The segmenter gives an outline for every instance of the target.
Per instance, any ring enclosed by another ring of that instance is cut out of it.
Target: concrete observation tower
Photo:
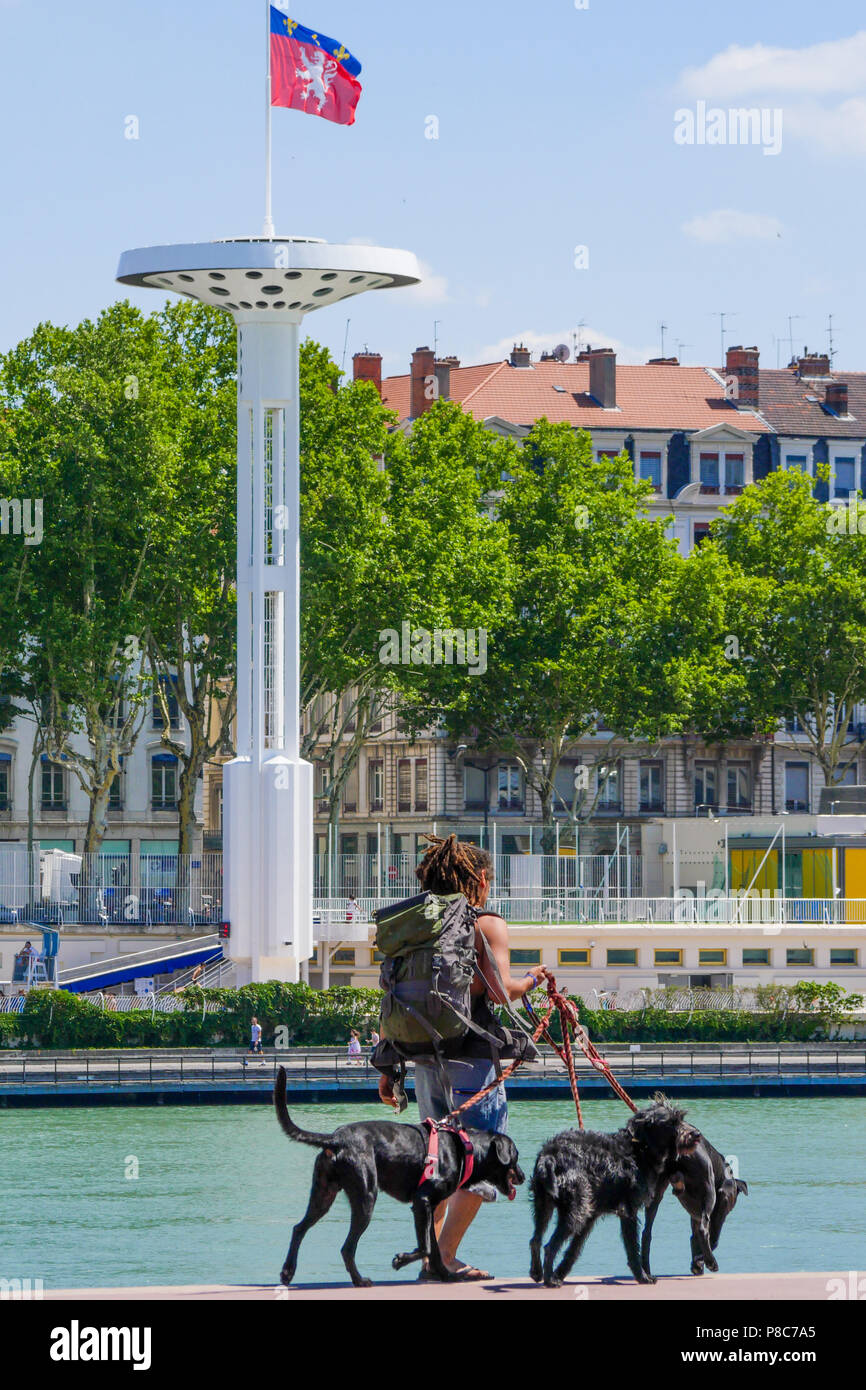
[[[264,236],[129,250],[122,254],[116,278],[123,284],[183,294],[232,313],[238,328],[237,549],[237,627],[238,677],[237,756],[224,767],[224,915],[231,925],[228,947],[241,983],[271,979],[294,982],[313,950],[313,768],[300,758],[299,541],[299,329],[306,314],[366,291],[411,285],[421,278],[416,258],[410,252],[366,246],[330,245],[314,238]]]

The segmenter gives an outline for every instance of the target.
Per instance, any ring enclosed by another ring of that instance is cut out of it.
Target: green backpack
[[[451,1051],[469,1031],[481,1032],[470,1017],[471,1006],[470,989],[476,968],[475,925],[477,912],[461,893],[438,895],[427,891],[372,913],[376,924],[375,945],[384,958],[381,964],[380,985],[384,993],[380,1018],[380,1033],[400,1053],[409,1056]]]

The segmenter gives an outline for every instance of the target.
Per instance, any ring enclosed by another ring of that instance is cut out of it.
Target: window
[[[123,760],[121,757],[120,762],[120,769],[113,779],[109,792],[108,808],[112,810],[121,810],[123,806]]]
[[[729,810],[750,810],[752,805],[751,770],[749,764],[727,763],[727,805]]]
[[[383,810],[384,780],[384,765],[382,759],[368,761],[367,767],[368,789],[368,806],[371,813]]]
[[[342,808],[344,812],[351,813],[357,812],[358,806],[359,771],[356,763],[350,771],[343,785],[342,800]]]
[[[639,476],[641,480],[650,482],[653,486],[654,491],[658,492],[662,491],[662,457],[660,451],[645,451],[641,450],[639,458]]]
[[[788,948],[786,951],[786,964],[789,966],[796,966],[800,965],[812,966],[814,963],[814,950],[807,948]]]
[[[498,777],[498,806],[499,810],[523,811],[524,805],[521,769],[517,765],[509,764],[499,764],[497,771]]]
[[[598,800],[598,810],[603,811],[622,811],[622,770],[620,762],[609,764],[601,764],[598,770],[598,781],[600,790]]]
[[[355,963],[355,950],[348,948],[338,948],[333,954],[331,958],[331,963],[336,966],[347,966],[354,967]]]
[[[170,754],[155,754],[151,762],[151,775],[152,809],[157,810],[175,810],[177,805],[177,758]]]
[[[315,768],[316,797],[319,811],[324,811],[328,809],[328,791],[330,779],[328,762],[321,760],[316,760]]]
[[[637,966],[638,962],[637,958],[638,954],[637,949],[608,948],[606,954],[608,966]]]
[[[582,948],[580,949],[560,949],[558,952],[558,964],[561,966],[586,966],[590,965],[590,952],[589,948]]]
[[[65,772],[62,764],[50,762],[43,754],[41,768],[41,808],[47,810],[60,810],[65,809]]]
[[[786,453],[784,456],[783,465],[785,468],[794,469],[804,472],[809,472],[809,460],[808,455],[804,454]]]
[[[640,760],[639,769],[639,810],[643,812],[662,811],[664,807],[663,788],[663,763],[659,761]]]
[[[424,758],[415,758],[415,779],[414,808],[416,812],[426,812],[428,808],[428,759]]]
[[[699,966],[725,966],[727,963],[727,950],[723,948],[708,948],[706,949],[699,949]]]
[[[718,804],[718,774],[717,764],[710,762],[696,762],[694,773],[694,802],[696,808],[716,808]]]
[[[742,960],[743,966],[751,965],[756,966],[771,966],[771,954],[769,948],[744,948],[742,952]]]
[[[682,950],[676,949],[658,948],[654,950],[654,966],[671,965],[682,966]]]
[[[169,720],[169,728],[174,729],[179,729],[180,721],[176,689],[176,678],[162,675],[159,678],[159,684],[165,697],[168,708]],[[152,728],[161,730],[165,725],[159,691],[155,690],[152,697]]]
[[[468,810],[482,810],[486,808],[487,774],[485,770],[481,768],[464,764],[464,807]]]
[[[740,453],[725,453],[725,492],[740,492],[745,485],[745,464],[744,455]]]
[[[341,728],[343,733],[353,733],[356,728],[356,699],[354,691],[350,689],[343,693],[341,700],[340,716],[341,720]]]
[[[11,777],[11,755],[7,753],[0,753],[0,810],[8,809],[10,803]]]
[[[577,791],[577,770],[581,765],[577,760],[563,759],[557,766],[554,782],[554,790],[553,807],[554,813],[562,813],[571,812],[574,805]]]
[[[719,453],[701,453],[699,461],[700,475],[700,492],[708,494],[719,494]]]
[[[412,764],[411,759],[403,758],[398,760],[397,769],[397,788],[398,812],[410,812],[412,808]]]
[[[512,966],[532,966],[541,964],[541,949],[513,949],[509,951],[509,961]]]
[[[835,457],[834,462],[834,496],[840,498],[847,498],[856,491],[856,462],[854,457]]]
[[[382,952],[374,948],[370,952],[370,961],[371,965],[376,965],[381,963],[385,958]]]
[[[710,537],[710,523],[706,522],[693,522],[693,546],[697,547]]]
[[[846,965],[855,966],[858,964],[858,953],[856,948],[831,948],[830,953],[830,966],[838,965],[842,966]]]
[[[785,804],[786,810],[796,812],[807,812],[809,808],[809,768],[808,763],[796,762],[787,762],[785,766]]]

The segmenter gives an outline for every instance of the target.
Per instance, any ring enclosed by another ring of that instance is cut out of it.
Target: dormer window
[[[745,462],[743,453],[725,453],[725,492],[730,493],[740,493],[745,485]]]
[[[651,483],[654,492],[662,492],[662,456],[660,451],[653,451],[641,450],[639,457],[639,473],[640,479]]]
[[[719,494],[719,453],[700,452],[700,489],[702,494]]]

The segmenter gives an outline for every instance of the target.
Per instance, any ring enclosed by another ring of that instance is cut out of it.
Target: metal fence
[[[49,925],[88,924],[107,926],[114,924],[179,924],[192,926],[220,922],[222,911],[222,854],[214,851],[197,855],[161,854],[72,854],[56,850],[43,851],[13,848],[0,850],[0,924],[25,922]]]
[[[628,897],[643,890],[643,860],[640,856],[621,853],[609,855],[503,854],[494,855],[494,881],[496,893],[505,896],[554,898],[563,894],[593,897]],[[348,897],[386,899],[399,899],[419,891],[415,870],[420,856],[405,853],[315,855],[315,893],[319,899]]]

